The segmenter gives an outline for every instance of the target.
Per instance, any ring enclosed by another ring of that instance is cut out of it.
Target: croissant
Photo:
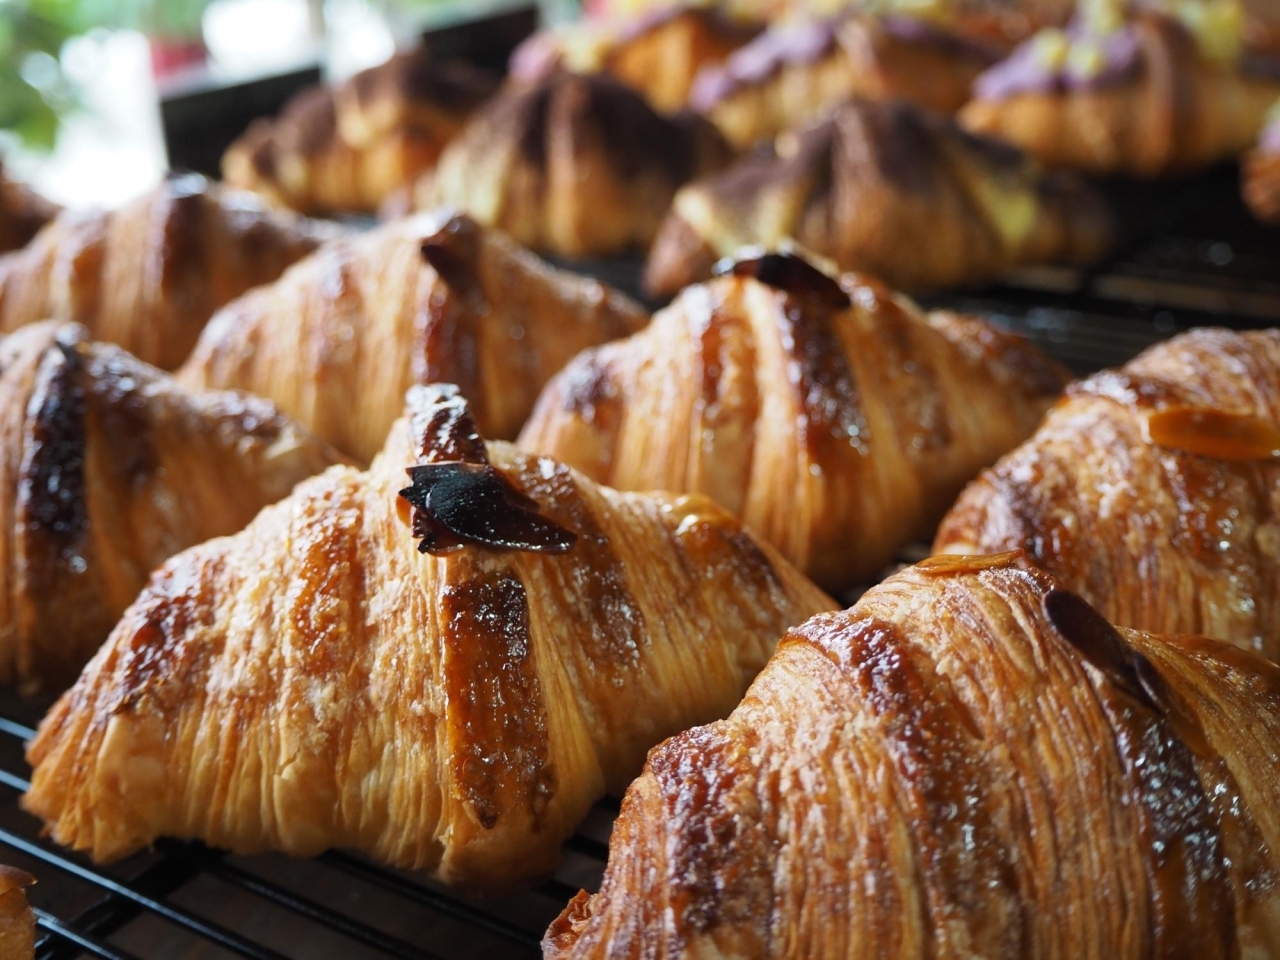
[[[164,374],[112,346],[90,342],[84,327],[49,321],[0,337],[0,527],[6,534],[0,578],[0,683],[18,683],[28,692],[65,689],[95,651],[156,566],[175,553],[195,543],[240,529],[265,505],[280,499],[296,484],[340,459],[265,400],[231,393],[189,394]]]
[[[57,215],[59,208],[23,184],[7,177],[2,163],[0,165],[0,253],[19,249],[25,246],[47,222]]]
[[[421,210],[447,204],[467,211],[482,224],[503,229],[518,242],[540,252],[574,258],[605,257],[649,246],[677,189],[686,182],[727,164],[730,150],[710,123],[688,112],[669,117],[656,114],[641,95],[608,76],[557,73],[530,87],[509,89],[480,110],[462,134],[444,150],[436,169],[416,185],[412,204]]]
[[[435,164],[444,145],[461,130],[469,115],[498,88],[495,79],[461,61],[436,59],[420,48],[395,55],[388,62],[360,73],[334,88],[308,88],[288,102],[277,119],[258,119],[225,153],[222,164],[227,183],[261,194],[274,204],[307,213],[374,212],[397,191],[405,188]]]
[[[50,317],[82,323],[95,339],[118,344],[146,362],[171,370],[186,358],[213,312],[251,287],[276,279],[285,268],[341,232],[334,226],[265,210],[252,195],[227,191],[196,175],[169,178],[152,192],[115,212],[64,212],[25,249],[0,258],[0,333]]]
[[[998,59],[999,51],[948,30],[944,24],[906,16],[847,15],[779,22],[718,66],[708,66],[699,73],[690,95],[690,106],[710,119],[737,149],[823,117],[838,105],[856,96],[872,99],[903,99],[930,109],[953,113],[967,102],[972,81]]]
[[[1028,436],[1069,378],[1068,373],[1021,339],[974,319],[948,314],[924,315],[914,304],[871,281],[847,276],[842,286],[796,256],[771,255],[737,262],[729,276],[687,290],[639,335],[582,353],[548,384],[519,440],[521,446],[568,463],[598,481],[623,489],[692,491],[706,494],[736,514],[827,590],[842,591],[875,575],[911,540],[928,536],[968,479]]]
[[[1275,120],[1265,128],[1256,148],[1244,157],[1242,164],[1242,194],[1248,208],[1259,221],[1272,225],[1280,224],[1280,120]]]
[[[1085,262],[1101,257],[1111,245],[1115,227],[1106,203],[1095,190],[1068,173],[1046,173],[1011,147],[966,134],[950,120],[902,104],[853,101],[820,124],[780,138],[774,151],[745,159],[722,174],[680,190],[650,252],[644,283],[653,294],[664,296],[708,277],[716,260],[749,245],[775,249],[790,241],[835,262],[841,269],[871,272],[897,288],[939,288],[987,281],[1018,265],[1060,260]]]
[[[0,865],[0,958],[7,960],[30,960],[34,959],[36,922],[34,915],[28,903],[24,889],[34,884],[36,879],[23,871],[7,865]]]
[[[1071,387],[1034,436],[967,488],[937,533],[936,552],[966,553],[1025,547],[1031,559],[1093,604],[1113,623],[1163,633],[1205,633],[1280,660],[1280,464],[1275,460],[1280,435],[1280,330],[1237,332],[1205,328],[1155,346],[1118,371],[1103,372]]]
[[[376,453],[403,407],[404,392],[414,383],[455,382],[462,387],[484,432],[501,438],[516,435],[546,381],[580,350],[632,333],[649,320],[640,306],[597,282],[551,268],[501,234],[483,230],[466,216],[440,211],[392,223],[358,237],[331,244],[272,285],[256,290],[227,307],[211,322],[179,377],[190,389],[235,388],[269,397],[325,440],[366,463]]]
[[[537,83],[559,69],[582,74],[607,73],[639,92],[659,111],[673,113],[686,107],[695,75],[702,67],[720,63],[760,32],[761,26],[756,20],[729,16],[722,7],[679,2],[628,16],[584,21],[565,28],[540,30],[521,44],[512,55],[510,76],[517,84]]]
[[[834,604],[706,498],[616,493],[548,459],[526,456],[501,443],[485,445],[455,387],[412,389],[408,409],[368,474],[338,467],[300,486],[289,500],[266,510],[243,532],[181,553],[155,575],[74,687],[53,707],[28,750],[34,777],[22,805],[45,820],[54,839],[107,862],[167,835],[196,838],[239,852],[274,850],[304,856],[342,846],[449,881],[500,887],[542,873],[557,862],[559,846],[605,790],[622,790],[655,742],[693,723],[727,714],[768,657],[782,629]]]
[[[1147,178],[1192,172],[1243,153],[1255,142],[1270,107],[1280,96],[1280,72],[1246,53],[1238,25],[1215,24],[1194,34],[1177,18],[1155,10],[1141,10],[1115,22],[1115,29],[1093,30],[1079,24],[1071,31],[1041,33],[974,83],[974,99],[959,115],[967,129],[1009,140],[1048,165],[1074,168],[1101,175],[1122,175]]]
[[[677,735],[650,753],[643,775],[629,787],[611,838],[607,873],[597,896],[580,893],[550,929],[543,943],[547,960],[700,957],[1026,957],[1263,957],[1280,951],[1280,898],[1277,894],[1280,786],[1274,746],[1280,730],[1280,671],[1257,657],[1208,639],[1117,631],[1077,596],[1008,556],[925,562],[874,588],[847,612],[818,616],[784,636],[774,657],[729,719]]]

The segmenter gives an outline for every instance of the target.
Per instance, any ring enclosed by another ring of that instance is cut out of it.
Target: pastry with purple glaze
[[[842,106],[833,116],[807,129],[780,136],[773,151],[748,156],[723,173],[681,189],[652,248],[645,280],[654,295],[667,295],[710,276],[713,263],[743,247],[760,246],[772,251],[793,243],[834,262],[838,268],[875,274],[899,289],[943,288],[986,282],[1019,265],[1056,262],[1087,262],[1102,256],[1111,245],[1115,228],[1108,207],[1097,191],[1070,172],[1047,172],[1011,145],[967,133],[950,118],[901,103],[857,101]]]
[[[1280,95],[1280,72],[1275,61],[1244,46],[1243,14],[1235,0],[1175,4],[1168,13],[1149,8],[1125,13],[1098,3],[1066,29],[1041,32],[974,83],[974,100],[961,111],[962,122],[972,131],[1003,137],[1050,166],[1074,168],[1096,174],[1149,178],[1190,173],[1241,154],[1255,142],[1269,108]]]
[[[421,211],[446,206],[463,210],[484,226],[496,228],[537,252],[574,258],[605,257],[647,248],[679,187],[726,165],[733,157],[727,144],[710,122],[688,111],[673,115],[658,114],[639,92],[604,74],[582,75],[558,72],[527,88],[511,87],[483,107],[460,136],[444,151],[436,168],[415,186],[410,204]]]
[[[536,83],[558,69],[581,74],[606,73],[642,93],[655,109],[670,113],[686,108],[693,79],[700,69],[720,63],[760,32],[761,23],[731,16],[720,7],[679,3],[632,16],[585,21],[565,27],[540,31],[521,44],[512,55],[509,77],[521,86]]]
[[[945,22],[898,15],[847,14],[829,18],[813,18],[780,22],[728,57],[723,64],[701,70],[690,94],[690,106],[712,120],[734,146],[740,148],[814,120],[853,97],[903,99],[938,111],[955,112],[968,100],[971,82],[998,59],[1000,48],[976,42],[948,29]]]
[[[1273,119],[1266,126],[1255,149],[1245,156],[1242,162],[1242,194],[1249,209],[1260,222],[1272,225],[1280,225],[1280,103],[1272,114]]]

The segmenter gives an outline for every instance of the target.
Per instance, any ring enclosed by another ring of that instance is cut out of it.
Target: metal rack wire
[[[541,886],[492,899],[477,899],[347,853],[332,852],[309,862],[273,857],[240,858],[191,843],[169,842],[120,864],[100,868],[41,839],[36,822],[17,808],[29,774],[21,753],[43,708],[0,692],[0,859],[28,870],[41,880],[31,893],[40,929],[38,956],[44,960],[89,956],[108,958],[241,957],[271,960],[287,957],[428,958],[536,957],[542,931],[578,888],[598,885],[616,802],[601,803],[568,846],[564,866]],[[1263,326],[1280,321],[1280,232],[1270,233],[1252,222],[1239,203],[1233,170],[1222,170],[1177,188],[1122,188],[1116,194],[1132,239],[1111,261],[1094,270],[1030,270],[991,290],[927,299],[929,304],[983,313],[1022,331],[1079,372],[1120,363],[1160,338],[1196,325]],[[592,264],[601,278],[635,289],[638,264]]]

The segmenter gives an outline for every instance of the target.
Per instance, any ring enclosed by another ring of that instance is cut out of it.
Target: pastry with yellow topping
[[[1238,155],[1254,144],[1271,105],[1280,95],[1280,61],[1246,46],[1246,16],[1238,0],[1172,0],[1130,10],[1115,0],[1082,3],[1079,15],[1067,29],[1041,32],[974,82],[974,100],[961,111],[961,121],[972,131],[999,136],[1016,144],[1048,165],[1075,168],[1096,174],[1149,178],[1190,173]]]

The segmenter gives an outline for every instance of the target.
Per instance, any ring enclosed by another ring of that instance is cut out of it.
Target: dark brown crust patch
[[[443,686],[447,702],[453,787],[476,821],[485,829],[493,829],[506,812],[526,808],[537,825],[556,791],[556,775],[548,761],[548,726],[531,646],[530,619],[526,592],[519,579],[500,573],[487,573],[447,587],[441,595],[441,612],[444,628]]]

